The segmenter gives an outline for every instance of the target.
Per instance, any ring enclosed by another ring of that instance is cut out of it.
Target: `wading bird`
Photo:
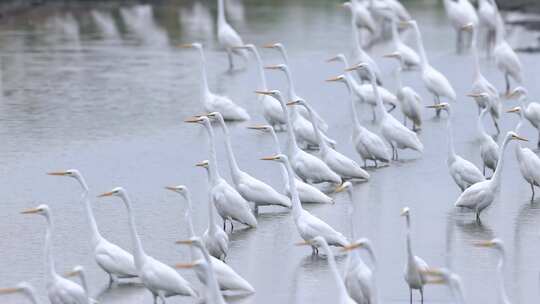
[[[497,26],[496,32],[495,45],[493,53],[495,61],[497,67],[504,75],[506,87],[506,94],[509,94],[511,88],[510,79],[511,78],[519,84],[522,82],[522,65],[517,55],[513,49],[504,38],[505,32],[504,25],[501,15],[497,14],[496,22]]]
[[[29,209],[22,212],[24,214],[35,214],[43,216],[47,222],[47,227],[45,239],[45,257],[46,287],[49,300],[52,304],[90,304],[91,302],[83,288],[79,285],[59,275],[56,271],[54,258],[52,250],[52,240],[54,227],[52,215],[49,206],[42,204],[35,208]]]
[[[499,149],[499,160],[496,168],[490,180],[479,182],[469,187],[460,195],[455,203],[455,207],[464,207],[473,210],[476,215],[476,220],[480,223],[480,213],[485,209],[490,206],[497,197],[500,188],[502,171],[504,160],[504,153],[508,144],[511,140],[518,140],[527,141],[527,139],[521,137],[514,132],[508,132],[505,137],[502,144]]]
[[[85,180],[80,172],[74,169],[64,171],[47,173],[53,176],[64,176],[72,178],[78,182],[82,189],[81,200],[85,206],[87,218],[91,229],[91,239],[94,250],[94,257],[98,266],[108,274],[109,278],[109,285],[121,278],[132,278],[137,276],[137,269],[135,268],[133,256],[123,249],[105,239],[100,232],[94,215],[89,197],[88,198],[89,189]]]
[[[206,61],[202,45],[199,43],[194,43],[190,44],[186,44],[179,46],[183,48],[193,48],[198,51],[201,59],[201,69],[200,96],[205,112],[211,112],[218,111],[223,115],[226,120],[239,121],[249,120],[250,117],[246,110],[236,104],[229,98],[225,96],[215,94],[211,92],[208,83],[206,68]]]
[[[499,150],[499,146],[495,141],[485,130],[483,123],[484,117],[487,112],[488,108],[482,109],[478,118],[477,125],[478,130],[480,138],[480,154],[483,164],[483,171],[484,177],[486,174],[486,167],[494,171],[496,167],[499,160],[498,152]]]
[[[489,241],[481,241],[474,244],[477,247],[484,248],[493,249],[498,255],[499,260],[497,266],[497,276],[498,274],[497,283],[497,290],[499,303],[505,304],[509,304],[511,303],[507,296],[506,287],[504,281],[504,268],[506,260],[506,256],[503,242],[499,239],[496,238]]]
[[[199,116],[185,121],[188,123],[197,123],[203,125],[207,133],[210,151],[210,158],[208,166],[208,171],[210,183],[210,193],[211,199],[218,213],[223,220],[223,227],[226,231],[226,222],[228,219],[231,223],[231,232],[234,230],[233,219],[254,229],[257,225],[257,221],[251,210],[247,201],[231,186],[220,176],[218,168],[213,127],[211,126],[209,118],[205,116]]]
[[[323,237],[329,245],[342,247],[346,246],[348,242],[345,236],[317,217],[302,208],[294,182],[294,172],[289,161],[288,157],[282,154],[279,154],[274,156],[262,158],[262,160],[270,160],[280,162],[286,166],[289,179],[289,186],[291,190],[291,197],[293,206],[292,211],[296,227],[298,232],[304,241],[308,242],[317,236]],[[318,254],[318,250],[319,246],[312,244],[312,249],[314,254]]]
[[[462,192],[473,184],[486,180],[484,176],[474,164],[458,155],[455,151],[452,124],[452,120],[453,116],[450,105],[447,103],[440,103],[442,104],[427,107],[439,107],[448,113],[447,124],[448,148],[447,165],[451,176]]]
[[[464,33],[468,33],[463,29],[463,26],[470,23],[477,27],[479,21],[475,10],[472,4],[467,0],[444,0],[444,6],[449,20],[452,26],[457,33],[456,46],[456,52],[461,53],[464,49],[465,46],[469,46],[472,38],[470,34],[465,41],[464,39]]]
[[[91,298],[90,295],[86,277],[85,271],[83,266],[77,265],[69,272],[64,275],[66,278],[73,277],[77,277],[81,283],[82,286],[85,292],[91,303],[99,303],[99,302]]]
[[[529,122],[537,131],[539,135],[538,136],[537,147],[540,148],[540,103],[534,102],[527,103],[527,98],[528,92],[525,88],[521,87],[517,87],[507,96],[510,98],[518,98],[521,108],[523,115]]]
[[[242,39],[235,29],[227,22],[225,15],[225,5],[224,0],[217,0],[218,4],[217,29],[218,41],[222,47],[226,50],[228,56],[229,64],[229,68],[231,71],[234,67],[234,63],[233,54],[240,56],[247,62],[247,54],[246,50],[240,49],[236,49],[235,47],[244,45]]]
[[[454,299],[456,304],[465,304],[465,299],[463,293],[462,282],[460,277],[456,274],[451,272],[447,269],[443,268],[437,269],[430,268],[422,273],[428,277],[426,284],[443,284],[447,285]]]
[[[426,279],[422,272],[428,269],[428,265],[424,260],[419,257],[414,255],[412,249],[411,239],[410,216],[410,210],[408,207],[404,207],[401,212],[401,216],[403,216],[406,218],[407,240],[407,260],[404,273],[404,278],[409,287],[410,295],[410,303],[412,304],[413,298],[412,289],[419,290],[421,297],[421,303],[423,303],[424,295],[423,291]]]

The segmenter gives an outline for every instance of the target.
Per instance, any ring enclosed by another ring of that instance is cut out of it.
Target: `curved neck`
[[[454,296],[456,303],[461,304],[465,304],[465,298],[464,296],[462,287],[460,282],[458,281],[456,281],[453,285],[452,289],[453,289]]]
[[[494,186],[498,186],[500,183],[500,177],[502,173],[503,163],[504,165],[504,159],[506,148],[506,147],[510,141],[511,137],[506,137],[502,145],[499,149],[499,157],[495,171],[491,180]]]
[[[326,142],[322,140],[322,135],[321,137],[320,131],[317,125],[317,123],[314,116],[312,108],[308,104],[304,103],[303,105],[306,109],[307,110],[309,115],[309,119],[312,125],[313,130],[314,132],[321,151],[321,153],[325,153],[329,148]]]
[[[281,96],[278,96],[278,100],[285,115],[287,127],[288,143],[287,147],[288,151],[288,155],[289,157],[293,157],[294,153],[299,149],[297,145],[296,139],[293,128],[291,120],[291,117],[286,105]],[[291,176],[288,177],[291,178]]]
[[[259,90],[267,91],[267,81],[263,65],[262,60],[258,51],[255,47],[252,50],[254,54],[257,64],[258,71],[260,79]],[[263,97],[267,97],[264,94]]]
[[[424,68],[428,65],[429,65],[428,59],[424,48],[423,41],[421,34],[417,25],[418,24],[413,24],[416,36],[417,47],[420,53],[421,62],[422,68]]]
[[[476,79],[480,77],[481,75],[479,59],[477,44],[477,29],[475,28],[474,27],[472,31],[471,50],[474,62],[474,78]]]
[[[411,262],[414,261],[414,257],[412,249],[411,238],[410,219],[410,215],[406,215],[406,230],[407,228],[406,237],[406,243],[408,256],[408,260]]]
[[[132,238],[133,254],[136,267],[139,268],[141,267],[146,255],[143,248],[141,241],[136,228],[135,220],[134,216],[132,212],[131,201],[126,193],[120,196],[123,201],[127,210],[128,214],[130,229],[131,234]]]
[[[479,132],[482,137],[489,137],[489,136],[486,132],[483,124],[483,120],[486,112],[487,112],[487,108],[485,109],[483,109],[480,114],[477,123],[477,127]]]
[[[201,63],[201,76],[200,91],[201,97],[203,97],[210,93],[210,90],[208,84],[206,69],[206,61],[203,49],[199,48],[197,49],[200,55]]]
[[[83,189],[81,196],[81,201],[84,202],[87,216],[91,231],[92,238],[92,242],[95,247],[102,238],[97,225],[89,197],[88,198],[89,193],[89,189],[83,177],[78,175],[77,180]]]
[[[289,100],[293,100],[297,98],[296,92],[295,90],[294,83],[292,77],[292,75],[288,66],[286,66],[283,70],[285,73],[288,84],[288,96]],[[294,110],[295,109],[291,110],[294,111]]]
[[[35,292],[33,290],[27,293],[27,297],[29,298],[31,303],[35,304],[39,304],[40,303],[37,299]]]
[[[497,45],[503,42],[505,33],[504,22],[501,17],[500,14],[498,14],[496,22],[495,39],[495,45]]]
[[[232,148],[231,139],[228,127],[227,127],[225,122],[222,118],[218,118],[219,122],[224,134],[227,154],[228,161],[231,173],[231,177],[233,178],[235,182],[237,182],[240,172],[233,149]]]
[[[391,19],[390,19],[392,35],[392,40],[396,48],[397,48],[401,41],[397,28],[396,21]]]
[[[339,272],[336,264],[333,252],[329,248],[328,244],[324,243],[322,245],[323,249],[324,247],[325,252],[327,255],[327,259],[330,269],[335,280],[339,291],[342,298],[343,297],[348,297],[348,294],[345,285]],[[341,298],[339,303],[346,303]]]
[[[51,216],[47,214],[45,217],[47,224],[47,226],[44,249],[45,247],[45,262],[47,273],[49,280],[54,278],[57,276],[53,254],[52,249],[52,238],[54,226]]]
[[[383,116],[387,114],[385,109],[384,108],[381,96],[380,95],[376,81],[376,78],[374,73],[372,69],[371,68],[367,71],[370,73],[370,80],[374,93],[376,101],[376,107],[377,113],[376,118],[376,122],[380,122],[382,120]]]
[[[402,90],[403,88],[402,80],[401,75],[402,70],[401,65],[398,65],[395,71],[395,76],[398,89],[398,91]],[[401,64],[401,59],[400,62]]]
[[[351,20],[352,34],[353,52],[358,56],[362,54],[363,52],[361,45],[360,39],[359,38],[359,34],[358,30],[356,26],[356,17],[354,13],[352,6],[351,8]]]
[[[219,172],[217,164],[217,159],[215,145],[214,134],[212,126],[209,123],[205,123],[203,124],[207,132],[208,137],[209,141],[210,156],[210,160],[208,166],[208,168],[209,176],[211,184],[216,184],[220,178]]]
[[[216,231],[215,214],[214,205],[212,202],[211,196],[209,193],[208,202],[208,215],[209,219],[208,220],[208,230],[210,234],[214,234]]]
[[[288,54],[286,50],[283,46],[279,47],[278,49],[286,65],[289,66],[289,59]]]
[[[499,295],[501,302],[505,304],[510,302],[507,295],[506,290],[504,279],[504,271],[505,255],[504,251],[500,251],[499,254],[499,261],[497,266],[498,278],[498,285]]]
[[[188,226],[189,239],[195,236],[195,233],[193,225],[192,214],[192,204],[191,195],[188,193],[186,193],[185,198],[187,202],[187,208],[186,208],[184,216]],[[192,261],[196,259],[195,252],[192,246],[188,246],[190,247],[190,254]]]
[[[85,292],[87,298],[88,297],[90,296],[87,282],[85,273],[83,272],[85,271],[81,271],[80,273],[79,271],[79,278],[82,286]]]
[[[452,123],[452,115],[450,111],[448,111],[447,126],[448,146],[448,158],[450,159],[454,159],[456,155],[454,144],[453,132]]]
[[[276,154],[280,154],[282,153],[280,145],[279,140],[275,132],[273,127],[271,127],[269,133],[270,131],[274,144],[276,148]],[[287,172],[285,165],[280,163],[280,173],[284,182],[285,189],[289,185],[289,180]]]
[[[359,128],[360,124],[358,117],[356,101],[354,99],[354,93],[353,93],[350,81],[346,75],[345,87],[346,85],[349,95],[349,104],[353,123],[355,128]]]
[[[294,180],[294,173],[289,161],[290,160],[285,160],[284,164],[287,170],[288,175],[290,192],[291,196],[292,204],[292,209],[293,215],[295,219],[299,217],[301,214],[302,208],[299,197],[298,193]]]
[[[225,11],[224,0],[218,0],[218,26],[220,26],[226,24]]]
[[[349,223],[350,239],[353,240],[355,239],[355,235],[354,220],[353,215],[354,217],[354,200],[353,193],[351,189],[347,189],[347,193],[349,200],[349,211],[348,209]]]
[[[200,250],[206,262],[205,270],[208,278],[206,282],[210,297],[211,303],[222,304],[226,303],[222,296],[216,275],[214,271],[214,267],[212,267],[212,263],[211,258],[209,254],[206,249],[202,248]]]

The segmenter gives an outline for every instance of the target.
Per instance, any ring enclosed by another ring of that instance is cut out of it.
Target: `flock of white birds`
[[[338,289],[335,303],[378,303],[374,273],[376,258],[370,240],[363,238],[352,240],[303,208],[302,203],[333,204],[331,192],[347,192],[351,201],[354,184],[369,181],[371,176],[366,170],[370,160],[374,170],[398,160],[400,150],[411,149],[422,155],[424,147],[417,133],[422,127],[422,99],[413,88],[401,84],[401,72],[418,74],[435,102],[427,108],[434,108],[436,116],[447,112],[448,172],[462,192],[454,206],[473,210],[479,223],[482,211],[491,205],[499,191],[506,147],[513,140],[528,141],[518,133],[526,120],[540,132],[540,104],[527,102],[527,90],[521,86],[522,68],[519,58],[505,39],[504,23],[494,0],[479,0],[477,9],[467,0],[443,0],[450,23],[457,33],[456,50],[459,54],[469,49],[474,59],[473,82],[468,94],[478,105],[478,127],[481,137],[479,148],[483,166],[482,170],[456,153],[453,142],[451,103],[456,100],[456,93],[447,78],[429,63],[419,25],[398,0],[352,0],[341,5],[350,11],[353,42],[352,58],[340,54],[328,60],[343,65],[343,73],[326,81],[343,83],[348,92],[353,145],[363,162],[363,166],[335,149],[335,141],[326,134],[329,126],[312,105],[297,94],[285,47],[282,43],[267,44],[264,48],[277,50],[282,56],[283,64],[264,66],[256,46],[244,43],[241,37],[226,20],[224,0],[218,0],[218,39],[229,60],[229,66],[232,70],[238,57],[246,61],[250,53],[256,60],[260,82],[256,91],[261,112],[267,124],[248,127],[272,136],[275,148],[273,155],[262,159],[279,163],[284,184],[282,192],[242,170],[236,158],[226,122],[250,120],[249,113],[227,97],[211,92],[207,79],[203,46],[198,43],[181,45],[199,52],[201,63],[200,95],[205,114],[191,117],[185,122],[202,125],[208,137],[209,160],[196,164],[206,170],[208,178],[208,228],[202,236],[196,236],[192,224],[190,191],[183,185],[165,187],[180,194],[187,203],[185,219],[191,238],[177,242],[190,246],[191,263],[169,266],[146,254],[138,233],[128,192],[120,186],[98,197],[116,196],[124,203],[129,219],[132,248],[125,250],[107,240],[101,235],[92,210],[88,187],[81,173],[75,169],[48,174],[71,177],[78,182],[82,190],[81,202],[85,207],[91,229],[95,261],[110,277],[110,285],[125,279],[137,278],[152,294],[155,302],[177,295],[188,296],[210,303],[225,303],[224,295],[252,294],[256,290],[226,263],[230,234],[238,224],[256,229],[258,208],[271,205],[292,209],[292,217],[303,245],[310,246],[313,255],[319,255],[319,250],[326,256]],[[52,248],[53,220],[50,208],[45,204],[22,212],[41,215],[46,219],[47,227],[45,246],[47,295],[52,304],[78,304],[95,302],[88,294],[83,268],[78,266],[64,277],[56,272]],[[406,218],[407,240],[404,278],[409,288],[411,304],[414,290],[419,291],[423,303],[425,284],[443,283],[448,286],[456,302],[465,303],[459,276],[445,268],[433,268],[413,253],[410,232],[410,210],[406,206],[400,214]],[[364,48],[372,42],[389,35],[395,51],[377,55],[397,59],[396,77],[398,88],[395,94],[384,88],[380,70],[376,62]],[[498,132],[502,111],[501,99],[519,98],[520,106],[505,111],[518,114],[520,119],[514,131],[506,132],[500,145],[484,129],[484,117],[489,114]],[[514,148],[521,173],[531,188],[533,200],[535,187],[540,185],[540,159],[533,150],[520,144]],[[482,37],[487,58],[492,59],[507,83],[504,92],[499,92],[480,71],[478,42]],[[224,135],[226,154],[231,180],[227,181],[219,172],[214,129],[217,125]],[[288,84],[286,94],[268,88],[264,70],[282,71]],[[22,282],[13,287],[0,289],[2,294],[21,292],[33,303],[39,303],[34,290],[28,283]],[[475,243],[475,245],[494,249],[500,256],[498,271],[502,278],[505,257],[503,243],[497,239]],[[372,107],[373,126],[371,130],[361,125],[357,110],[361,102]],[[204,288],[198,291],[174,269],[193,268]],[[330,246],[335,246],[347,254],[344,272],[339,272]],[[401,39],[402,33],[412,29],[417,44],[409,46]],[[276,131],[286,132],[288,140],[287,151],[281,151]],[[499,294],[501,303],[510,303],[500,279]],[[389,112],[398,107],[403,116],[403,124]],[[365,263],[358,250],[366,250],[371,260]],[[68,280],[67,276],[78,276],[81,284]],[[223,223],[216,223],[216,211]]]

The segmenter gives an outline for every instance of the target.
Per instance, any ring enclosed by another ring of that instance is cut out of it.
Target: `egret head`
[[[479,241],[472,244],[476,247],[485,248],[489,248],[494,249],[500,252],[504,252],[504,244],[501,239],[495,238],[494,239],[485,241]]]
[[[412,26],[415,27],[417,26],[417,24],[416,20],[414,20],[410,19],[412,20],[403,21],[399,22],[398,25],[401,28],[407,28]]]
[[[0,288],[0,295],[3,294],[22,293],[27,297],[33,300],[34,300],[35,294],[35,290],[33,286],[27,282],[19,282],[15,287],[7,288]]]
[[[21,212],[21,214],[36,214],[48,217],[50,213],[50,209],[48,205],[44,204],[40,204],[40,205],[34,208],[27,209]]]
[[[337,193],[342,192],[346,190],[349,191],[353,189],[353,186],[351,182],[349,181],[347,181],[343,183],[335,189],[334,193]]]
[[[525,97],[528,95],[528,91],[523,87],[522,86],[518,86],[507,95],[507,98],[511,99],[512,98],[516,98]]]
[[[273,70],[278,70],[285,71],[287,69],[287,65],[285,64],[277,64],[275,65],[271,65],[263,67],[266,69]]]
[[[246,45],[238,46],[233,46],[233,49],[247,49],[253,52],[255,52],[256,48],[255,45],[251,44],[244,44]]]
[[[202,44],[197,42],[193,43],[185,44],[180,44],[179,47],[182,48],[193,48],[201,50],[202,48]]]
[[[347,1],[341,4],[341,6],[345,8],[352,9],[352,7],[353,7],[351,2],[349,1]]]
[[[335,56],[326,60],[328,62],[337,62],[335,61],[345,62],[346,60],[345,56],[343,55],[345,54],[340,53]]]
[[[429,284],[449,284],[451,280],[452,274],[448,269],[444,268],[427,268],[429,269],[421,270],[421,274],[426,278],[426,283]]]
[[[74,178],[80,177],[80,172],[76,169],[68,169],[70,170],[52,172],[48,172],[47,174],[53,176],[66,176]]]
[[[519,115],[521,115],[521,107],[517,106],[519,107],[515,107],[506,111],[508,113],[515,113]]]
[[[470,93],[466,95],[475,99],[486,101],[490,99],[490,95],[488,93],[484,92],[479,92],[481,93]]]
[[[347,80],[344,75],[341,75],[327,79],[325,80],[328,82],[346,82]]]
[[[81,276],[79,275],[84,274],[84,267],[80,265],[77,265],[70,271],[64,274],[64,277],[68,277]]]
[[[184,121],[187,123],[191,123],[206,124],[210,124],[209,118],[207,116],[199,115],[201,116],[196,116],[189,118]]]
[[[185,198],[187,197],[189,191],[186,186],[182,185],[179,185],[175,186],[166,186],[165,189],[175,192],[181,195]]]
[[[400,215],[403,216],[409,217],[408,216],[410,215],[410,211],[409,207],[405,207],[403,208],[402,209]]]
[[[288,157],[286,155],[282,154],[278,154],[273,156],[268,157],[264,157],[260,159],[263,160],[270,160],[279,162],[283,163],[288,162]]]
[[[294,106],[299,105],[306,106],[307,104],[305,100],[301,99],[299,99],[291,101],[286,104],[288,106]]]
[[[529,140],[520,136],[516,133],[512,131],[509,131],[507,134],[507,138],[509,138],[509,140],[514,140],[527,141]]]
[[[197,247],[201,249],[204,248],[204,245],[201,239],[202,238],[196,237],[195,236],[185,240],[176,241],[176,244],[181,244],[193,246]]]
[[[368,250],[369,251],[371,250],[372,246],[371,247],[371,242],[369,239],[365,238],[361,238],[357,240],[344,247],[343,248],[341,251],[346,252],[351,251],[357,249],[361,249],[363,248]]]
[[[253,126],[248,126],[247,128],[252,130],[256,130],[264,132],[271,132],[273,129],[273,127],[269,125],[251,125]]]
[[[116,187],[111,190],[111,191],[103,193],[97,196],[99,197],[116,196],[120,197],[121,196],[125,196],[126,191],[125,190],[124,188],[120,187]]]
[[[281,100],[282,97],[280,91],[278,90],[270,90],[268,91],[255,91],[256,94],[263,95],[271,96],[277,99],[277,100]]]
[[[383,57],[388,58],[394,58],[401,62],[403,58],[400,52],[397,51],[383,55]]]

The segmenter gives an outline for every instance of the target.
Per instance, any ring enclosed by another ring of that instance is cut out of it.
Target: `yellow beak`
[[[196,264],[194,263],[178,263],[174,265],[174,268],[179,269],[190,269],[194,267],[195,267]]]
[[[39,212],[41,210],[37,208],[30,208],[32,209],[27,209],[21,212],[21,214],[34,214]]]
[[[262,160],[275,160],[278,158],[275,156],[268,156],[270,157],[264,157],[260,159]]]
[[[67,172],[63,171],[59,171],[61,172],[48,172],[47,175],[58,176],[62,176],[67,175]]]
[[[98,197],[103,197],[112,196],[113,194],[112,190],[111,192],[106,192],[97,196]]]
[[[193,241],[191,240],[181,240],[174,242],[177,244],[192,245],[193,243]]]

